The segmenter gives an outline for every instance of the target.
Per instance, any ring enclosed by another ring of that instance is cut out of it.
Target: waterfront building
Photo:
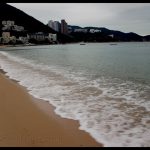
[[[10,32],[3,32],[2,35],[2,43],[5,44],[9,43],[10,41]]]
[[[9,39],[11,40],[9,41],[11,44],[15,44],[17,39],[16,38],[15,36],[11,36]]]
[[[61,21],[61,33],[64,34],[68,34],[68,26],[65,20],[63,18]]]
[[[22,42],[24,44],[28,43],[28,37],[24,37],[20,36],[18,40]]]
[[[57,42],[57,34],[55,34],[49,33],[48,37],[49,41],[53,43],[53,42]]]
[[[38,32],[36,33],[32,33],[27,35],[28,39],[34,39],[38,41],[44,41],[45,40],[45,36],[47,36],[42,32]]]

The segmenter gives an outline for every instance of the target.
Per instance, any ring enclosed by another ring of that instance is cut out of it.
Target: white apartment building
[[[19,41],[20,41],[24,44],[28,43],[28,37],[19,37]]]
[[[54,21],[53,24],[54,29],[53,27],[53,29],[58,32],[60,32],[61,26],[59,22],[58,21]]]
[[[57,42],[57,34],[55,34],[49,33],[48,38],[51,42]]]
[[[11,42],[15,44],[16,42],[16,37],[15,36],[11,36],[10,39]]]
[[[11,26],[6,25],[3,27],[2,28],[3,31],[7,30],[11,30]]]
[[[87,33],[87,29],[75,29],[74,32],[82,32]]]
[[[95,29],[95,32],[101,32],[101,30],[97,29]]]
[[[2,34],[1,43],[6,44],[10,43],[8,42],[16,43],[16,37],[14,36],[10,36],[10,32],[3,32]]]
[[[9,21],[8,19],[7,24],[8,26],[12,26],[16,23],[13,21]]]
[[[14,25],[12,29],[16,31],[24,31],[24,27],[22,26]]]
[[[48,23],[48,26],[54,30],[58,32],[60,32],[61,26],[59,22],[57,21],[50,20]]]
[[[90,29],[89,31],[90,33],[94,33],[101,32],[101,30],[97,29]]]
[[[22,26],[15,25],[15,22],[13,21],[8,21],[10,20],[6,21],[2,21],[2,25],[5,27],[2,27],[3,32],[4,31],[9,30],[20,31],[24,31],[24,27]]]
[[[2,21],[2,25],[5,25],[12,26],[16,23],[13,21],[9,21],[11,20],[5,21],[6,20]]]
[[[48,26],[53,29],[54,29],[54,23],[51,19],[48,23]]]
[[[2,43],[6,44],[10,42],[10,32],[3,32],[2,35]]]
[[[114,35],[112,33],[111,35],[107,35],[109,36],[113,38],[114,38]]]

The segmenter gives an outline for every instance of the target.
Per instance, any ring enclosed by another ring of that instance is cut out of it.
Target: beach
[[[35,99],[30,95],[27,92],[25,88],[21,86],[15,81],[11,80],[6,76],[1,69],[0,76],[0,117],[1,121],[0,126],[0,147],[20,147],[18,146],[26,147],[83,147],[81,146],[88,147],[101,147],[102,145],[98,143],[87,133],[78,129],[79,127],[79,122],[67,119],[63,119],[54,113],[54,108],[48,102]]]
[[[119,43],[115,46],[111,46],[107,43],[87,43],[83,48],[80,44],[52,45],[48,45],[12,47],[8,47],[0,49],[0,68],[4,71],[0,77],[0,109],[1,113],[0,136],[0,146],[6,145],[10,146],[14,145],[31,146],[102,146],[98,143],[100,143],[105,147],[145,147],[149,146],[150,124],[149,118],[150,114],[150,97],[149,93],[150,89],[150,72],[149,67],[150,61],[149,57],[150,53],[149,49],[150,43],[146,42],[140,43],[133,42],[129,43]]]
[[[0,48],[4,48],[8,46],[5,45],[0,45]]]

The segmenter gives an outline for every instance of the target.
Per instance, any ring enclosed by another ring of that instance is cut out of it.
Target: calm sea
[[[57,45],[39,46],[17,47],[11,47],[0,50],[0,67],[6,71],[8,76],[13,79],[18,80],[20,84],[26,87],[29,91],[29,93],[38,98],[48,101],[57,108],[54,111],[62,117],[77,120],[80,122],[80,129],[86,131],[99,142],[104,144],[104,146],[140,146],[150,147],[150,43],[146,42],[131,42],[129,43],[117,43],[117,45],[112,45],[109,43],[89,43],[85,45],[75,44]]]

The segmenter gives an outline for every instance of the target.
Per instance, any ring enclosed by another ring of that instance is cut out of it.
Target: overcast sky
[[[105,27],[114,30],[119,30],[125,32],[135,32],[138,34],[142,35],[146,35],[150,34],[150,3],[8,3],[13,6],[14,6],[19,9],[20,9],[30,15],[39,20],[45,24],[47,24],[49,20],[55,20],[60,21],[61,19],[65,19],[68,24],[71,25],[77,25],[83,27],[89,26],[100,27]]]

